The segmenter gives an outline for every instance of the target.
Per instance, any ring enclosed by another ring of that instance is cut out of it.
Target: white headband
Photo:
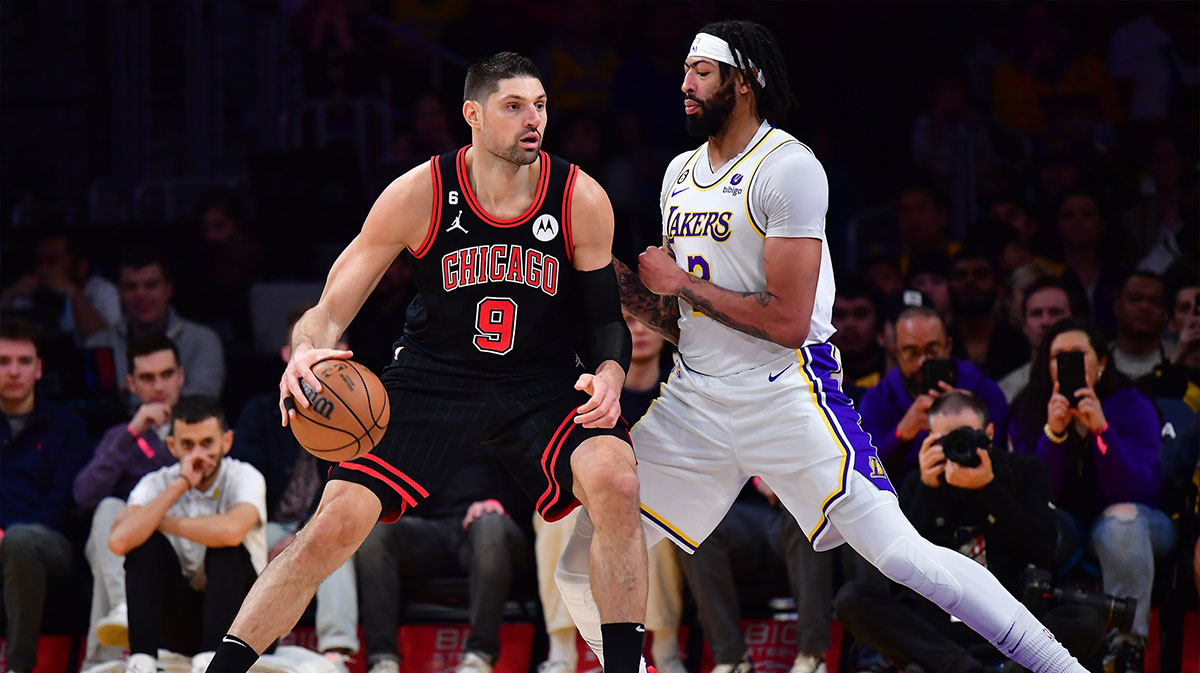
[[[689,51],[689,56],[708,58],[742,70],[744,64],[756,78],[760,86],[766,88],[766,80],[762,72],[753,63],[749,58],[743,59],[739,51],[731,49],[727,41],[711,34],[701,32],[696,35]]]

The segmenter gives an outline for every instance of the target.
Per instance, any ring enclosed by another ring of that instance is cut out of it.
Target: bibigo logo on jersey
[[[552,240],[558,233],[559,229],[559,225],[555,217],[549,214],[543,214],[534,220],[532,227],[533,234],[539,241],[546,242]]]

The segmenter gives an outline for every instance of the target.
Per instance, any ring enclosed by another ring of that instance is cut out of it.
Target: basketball
[[[355,459],[371,451],[383,436],[390,418],[389,400],[383,385],[376,375],[363,365],[349,360],[329,359],[318,363],[311,369],[321,383],[322,389],[318,394],[304,379],[300,380],[301,387],[309,403],[309,408],[294,405],[295,415],[288,421],[294,435],[305,449],[321,460],[337,462]]]

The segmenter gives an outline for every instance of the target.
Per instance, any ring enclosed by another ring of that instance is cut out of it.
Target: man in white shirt
[[[1164,283],[1159,276],[1147,271],[1138,271],[1129,275],[1122,285],[1114,302],[1114,313],[1117,323],[1116,338],[1112,344],[1112,364],[1120,371],[1135,380],[1153,372],[1156,367],[1170,359],[1167,354],[1173,345],[1163,344],[1163,330],[1167,316]]]
[[[117,517],[108,544],[113,553],[126,556],[126,596],[128,607],[130,655],[126,668],[127,673],[156,673],[155,655],[160,647],[188,655],[215,649],[267,559],[265,481],[256,468],[235,459],[225,459],[234,439],[217,401],[207,396],[182,397],[173,410],[171,435],[167,439],[168,449],[180,462],[145,475],[130,494],[127,508]]]

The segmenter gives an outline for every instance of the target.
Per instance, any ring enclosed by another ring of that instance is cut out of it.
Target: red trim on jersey
[[[477,201],[471,186],[465,163],[465,155],[470,145],[461,148],[456,157],[456,167],[458,182],[464,193],[469,206],[478,217],[490,225],[505,228],[515,227],[525,223],[540,209],[545,198],[549,179],[549,156],[544,152],[539,152],[540,167],[538,188],[535,197],[527,210],[521,215],[516,218],[507,220],[498,220],[489,215]]]
[[[421,258],[431,247],[436,237],[441,213],[441,198],[442,184],[438,156],[433,156],[430,161],[434,197],[429,228],[426,237],[418,249],[411,251],[415,258]]]
[[[390,464],[376,456],[368,453],[360,457],[376,463],[403,480],[424,498],[429,498],[429,493],[414,480],[410,477]]]
[[[579,170],[578,165],[571,165],[565,187],[565,191],[562,216],[563,228],[567,259],[569,263],[573,263],[573,243],[571,225],[571,210],[573,191]]]
[[[542,495],[534,507],[540,514],[543,510],[543,504],[550,495],[560,489],[553,473],[553,464],[566,437],[574,427],[573,419],[577,412],[573,409],[562,422],[546,446],[541,460],[541,464],[548,483],[546,491]],[[546,506],[547,510],[558,499],[556,494]],[[551,447],[554,447],[554,453],[551,457]],[[568,423],[573,427],[567,429]]]
[[[378,479],[386,484],[400,495],[405,502],[415,507],[417,502],[410,494],[401,488],[398,484],[372,468],[354,463],[343,461],[338,466],[351,470],[361,472]]]

